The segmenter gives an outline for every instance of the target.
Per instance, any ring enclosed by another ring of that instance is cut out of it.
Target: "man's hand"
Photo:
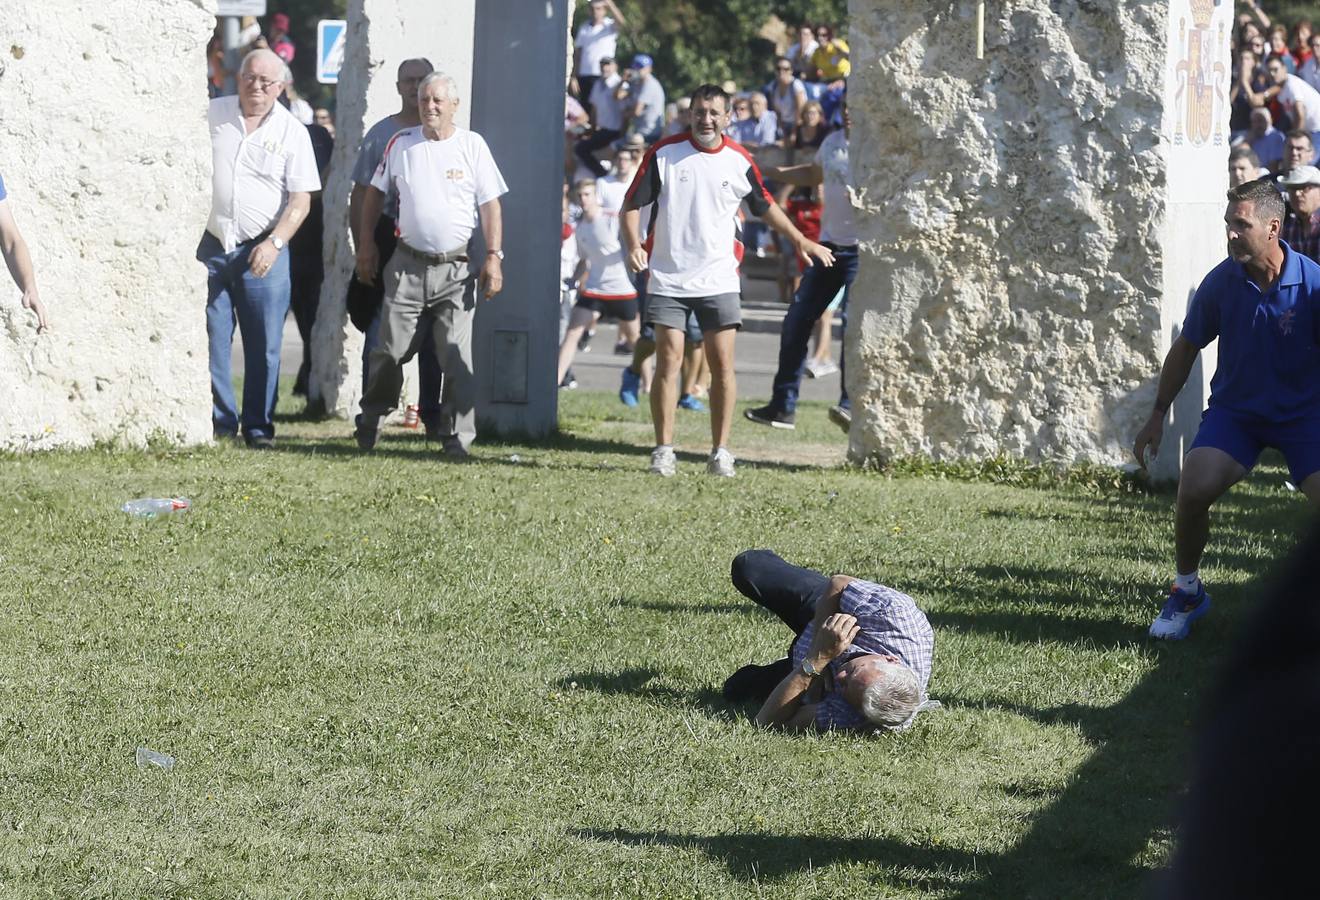
[[[836,613],[825,619],[814,636],[808,656],[819,669],[839,656],[850,646],[860,630],[855,617],[846,613]]]
[[[1146,452],[1149,451],[1149,456],[1152,461],[1157,457],[1161,442],[1164,424],[1165,412],[1155,410],[1136,436],[1133,447],[1133,451],[1138,463],[1143,469],[1147,468]]]
[[[36,288],[34,287],[26,291],[22,297],[22,304],[24,308],[29,309],[37,316],[38,324],[38,333],[42,333],[48,330],[49,325],[44,307],[39,298]]]
[[[501,292],[503,283],[501,258],[493,254],[488,254],[481,271],[480,278],[483,298],[488,301]]]
[[[375,283],[379,260],[379,253],[374,239],[369,238],[360,243],[355,255],[356,265],[356,274],[359,282],[366,285],[371,285]]]
[[[635,274],[639,273],[645,270],[649,267],[649,255],[644,247],[639,246],[629,252],[626,260],[629,271]]]
[[[254,247],[249,256],[249,271],[258,278],[264,278],[276,261],[280,251],[276,249],[268,238]]]
[[[828,248],[804,238],[797,246],[797,251],[804,260],[811,264],[813,258],[828,267],[834,265],[834,256]]]

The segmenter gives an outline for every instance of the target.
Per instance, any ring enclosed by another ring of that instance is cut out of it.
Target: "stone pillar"
[[[505,265],[503,291],[492,303],[479,303],[474,329],[474,363],[479,385],[477,414],[483,430],[503,435],[545,436],[557,426],[558,293],[561,204],[564,164],[563,113],[566,76],[565,37],[568,27],[568,0],[547,0],[542,5],[519,0],[482,0],[477,9],[474,87],[472,108],[473,128],[484,135],[511,190],[503,199]]]
[[[918,453],[943,458],[1007,455],[1048,462],[1131,463],[1130,442],[1151,409],[1158,370],[1195,284],[1224,256],[1229,7],[1214,0],[1178,0],[1098,7],[1078,0],[987,0],[985,59],[975,59],[974,0],[934,5],[921,0],[851,0],[853,134],[851,144],[864,254],[852,300],[847,343],[849,386],[856,408],[849,453],[855,460]],[[1158,474],[1173,476],[1206,394],[1207,359],[1179,400]]]
[[[345,302],[347,287],[354,265],[354,249],[348,233],[348,207],[352,169],[363,134],[375,122],[400,110],[395,76],[401,60],[423,56],[458,83],[461,102],[457,116],[459,126],[470,127],[473,35],[476,0],[349,0],[346,53],[337,92],[337,138],[325,192],[324,255],[326,273],[313,335],[312,403],[322,404],[328,413],[351,418],[357,411],[360,398],[362,335],[348,321]]]
[[[206,124],[205,46],[214,25],[214,16],[194,0],[91,4],[68,0],[6,0],[0,19],[0,171],[9,193],[8,203],[31,250],[40,293],[50,315],[51,331],[37,336],[34,316],[22,309],[8,272],[0,270],[0,448],[21,450],[86,446],[104,440],[139,446],[156,437],[184,445],[211,439],[205,319],[206,275],[193,255],[210,209],[210,147]]]

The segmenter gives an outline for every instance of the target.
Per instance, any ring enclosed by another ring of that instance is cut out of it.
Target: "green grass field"
[[[375,455],[359,455],[344,423],[284,423],[278,450],[95,451],[0,458],[0,837],[0,895],[20,897],[743,897],[1134,897],[1169,856],[1196,706],[1270,566],[1290,548],[1307,512],[1274,468],[1257,475],[1218,508],[1207,572],[1217,605],[1185,645],[1151,646],[1143,638],[1171,571],[1172,497],[1064,485],[1036,489],[842,468],[844,443],[819,406],[806,406],[792,435],[737,422],[738,479],[704,476],[705,415],[680,417],[680,478],[648,477],[649,420],[604,395],[564,395],[563,434],[547,445],[480,443],[469,465],[444,464],[412,433],[387,430]],[[791,736],[761,731],[719,697],[719,684],[736,666],[781,655],[788,635],[728,585],[730,558],[758,545],[805,565],[881,580],[918,597],[938,633],[931,693],[946,705],[900,736]],[[171,521],[135,522],[117,509],[129,497],[188,495],[195,510]],[[172,772],[134,767],[139,744],[177,756]]]

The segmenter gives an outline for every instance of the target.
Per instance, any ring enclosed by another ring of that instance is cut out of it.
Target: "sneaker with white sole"
[[[813,378],[822,378],[835,373],[839,371],[839,367],[832,359],[818,360],[813,358],[806,363],[804,367],[807,375]]]
[[[707,464],[707,472],[712,475],[722,477],[736,477],[735,458],[731,452],[724,448],[719,448],[711,454]]]
[[[676,473],[676,456],[673,448],[660,446],[654,449],[651,458],[650,473],[666,477],[673,477]]]
[[[1175,584],[1170,590],[1169,597],[1159,615],[1150,626],[1149,636],[1156,639],[1181,640],[1188,636],[1191,624],[1208,612],[1211,606],[1211,597],[1201,583],[1195,595],[1179,590]]]
[[[850,409],[837,404],[828,411],[828,419],[846,433],[850,432],[852,418]]]
[[[771,403],[764,406],[752,408],[745,410],[745,418],[756,423],[786,430],[795,430],[795,414],[778,410]]]

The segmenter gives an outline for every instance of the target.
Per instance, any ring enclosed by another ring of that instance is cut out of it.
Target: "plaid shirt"
[[[829,691],[817,708],[817,723],[822,729],[841,728],[865,729],[872,724],[840,694],[831,690],[836,667],[858,656],[870,654],[886,654],[896,656],[917,675],[924,701],[933,661],[934,633],[926,617],[909,596],[880,584],[858,580],[848,584],[840,595],[839,610],[855,617],[860,630],[852,645],[827,666]],[[793,645],[792,660],[794,667],[800,667],[811,645],[817,627],[812,621]]]
[[[1316,262],[1320,262],[1320,210],[1311,215],[1309,222],[1305,222],[1290,209],[1283,228],[1281,237],[1292,249]]]

